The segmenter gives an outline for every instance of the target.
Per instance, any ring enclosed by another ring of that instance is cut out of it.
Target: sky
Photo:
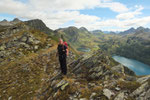
[[[91,31],[93,30],[114,31],[123,31],[128,29],[132,27],[136,28],[140,26],[146,27],[150,28],[150,0],[0,0],[0,20],[6,19],[10,21],[17,17],[18,18],[22,20],[41,19],[49,28],[54,30],[59,28],[70,27],[68,26],[84,27]]]

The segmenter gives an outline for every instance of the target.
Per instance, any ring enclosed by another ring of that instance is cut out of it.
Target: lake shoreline
[[[133,57],[132,57],[128,55],[115,54],[111,54],[112,56],[116,56],[114,55],[119,56],[125,57],[129,59],[133,59],[143,63],[146,64],[150,66],[150,62],[149,64],[148,62],[141,59],[140,59]]]
[[[134,59],[128,58],[118,55],[113,55],[112,58],[116,61],[122,64],[130,69],[136,73],[136,75],[150,75],[150,66],[146,64]]]

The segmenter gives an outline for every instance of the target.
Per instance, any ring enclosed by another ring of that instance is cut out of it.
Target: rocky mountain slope
[[[41,30],[40,31],[50,35],[54,35],[53,32],[53,30],[49,29],[42,20],[36,19],[33,20],[25,21],[25,25],[26,24],[31,27],[37,30]]]
[[[18,24],[11,26],[8,27],[3,29],[3,30],[0,34],[0,60],[1,64],[6,62],[9,61],[15,60],[17,57],[18,59],[25,55],[32,53],[36,53],[38,51],[42,49],[51,47],[52,46],[51,39],[44,33],[37,31],[39,30],[35,30],[29,29],[31,28],[27,26],[23,23],[18,23]]]
[[[12,25],[5,25],[1,26],[0,37],[0,99],[3,100],[146,100],[150,99],[150,76],[136,76],[131,70],[124,66],[116,62],[108,55],[101,51],[94,52],[93,54],[87,55],[87,54],[79,57],[78,58],[71,48],[69,55],[67,59],[68,69],[68,75],[63,77],[60,73],[60,70],[58,60],[56,56],[57,41],[50,35],[40,31],[38,27],[32,27],[24,22],[20,22]],[[80,31],[85,31],[85,29],[81,27]],[[53,32],[53,34],[59,34],[57,33]]]
[[[26,99],[28,100],[34,97],[38,90],[42,88],[39,86],[46,87],[42,84],[45,84],[43,80],[44,78],[48,79],[54,75],[59,72],[58,61],[56,57],[56,50],[58,42],[56,41],[49,35],[40,31],[38,26],[34,28],[24,22],[21,21],[12,25],[5,25],[3,24],[0,28],[1,29],[0,34],[0,99],[5,100],[5,99],[12,100],[19,100]],[[71,49],[70,50],[69,62],[74,59],[75,59],[75,55],[72,54]],[[32,23],[32,21],[30,22],[28,23]],[[54,68],[55,70],[52,69]]]
[[[150,80],[150,76],[141,77],[139,78],[131,71],[127,68],[121,65],[116,63],[108,56],[100,52],[97,52],[97,53],[88,58],[81,58],[76,61],[68,65],[73,69],[69,71],[72,72],[66,77],[62,79],[58,79],[58,78],[52,81],[50,88],[50,93],[51,95],[46,94],[39,97],[39,99],[44,98],[45,95],[46,95],[45,99],[52,100],[54,99],[59,100],[148,100],[150,97],[149,98],[150,90],[150,86],[149,82]]]

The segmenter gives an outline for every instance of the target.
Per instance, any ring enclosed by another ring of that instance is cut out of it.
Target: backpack
[[[65,41],[64,43],[68,50],[68,43]]]

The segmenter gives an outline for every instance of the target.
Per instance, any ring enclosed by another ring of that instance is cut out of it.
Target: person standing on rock
[[[67,66],[66,59],[68,55],[68,49],[66,45],[64,43],[62,39],[59,39],[59,43],[57,49],[57,54],[59,57],[59,61],[62,74],[65,75],[67,74]]]

